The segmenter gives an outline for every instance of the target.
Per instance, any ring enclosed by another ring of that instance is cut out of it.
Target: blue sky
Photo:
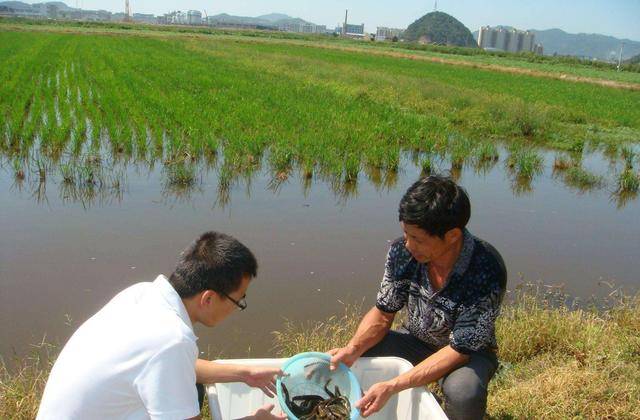
[[[510,25],[520,29],[542,29],[559,28],[571,33],[597,33],[640,41],[640,0],[438,0],[438,9],[454,16],[473,31],[484,25]],[[274,12],[284,13],[320,24],[332,26],[343,20],[345,9],[349,9],[351,23],[365,23],[366,31],[374,31],[377,26],[405,27],[424,14],[433,10],[434,1],[401,0],[385,1],[345,0],[218,0],[214,1],[198,0],[130,0],[133,12],[160,14],[173,10],[185,10],[189,9],[206,10],[208,14],[228,13],[237,15],[254,16]],[[112,11],[124,10],[124,0],[66,0],[67,4],[73,7],[77,4],[86,9],[104,9]]]

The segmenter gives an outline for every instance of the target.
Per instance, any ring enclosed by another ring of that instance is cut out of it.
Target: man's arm
[[[273,414],[274,404],[267,404],[259,409],[253,414],[236,420],[285,420],[288,418],[283,414]],[[200,420],[202,416],[198,415],[197,416],[186,420]]]
[[[252,387],[259,388],[269,397],[273,397],[276,393],[275,384],[275,377],[283,374],[279,368],[257,367],[217,363],[212,361],[208,361],[203,359],[196,360],[196,381],[203,384],[214,383],[243,382]]]
[[[470,356],[465,354],[460,353],[449,346],[445,346],[409,371],[393,379],[373,385],[356,405],[365,417],[377,412],[384,407],[391,396],[404,390],[428,384],[439,379],[456,368],[468,362]]]
[[[381,310],[374,306],[364,317],[359,325],[355,334],[345,347],[333,349],[328,352],[332,355],[331,364],[331,368],[335,369],[340,362],[344,363],[349,367],[364,353],[383,339],[390,329],[395,317],[395,313],[388,313]]]

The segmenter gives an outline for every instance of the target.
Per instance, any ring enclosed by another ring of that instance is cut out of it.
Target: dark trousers
[[[482,419],[486,411],[487,393],[488,383],[496,372],[498,365],[497,357],[493,351],[487,351],[472,354],[468,363],[452,371],[439,380],[445,399],[445,411],[450,420],[473,419]],[[400,357],[410,362],[415,366],[437,351],[402,328],[398,331],[390,331],[381,342],[366,352],[363,356],[373,357],[388,356]]]
[[[197,383],[196,386],[198,394],[198,399],[200,410],[202,411],[204,400],[205,392],[204,385],[202,384]]]

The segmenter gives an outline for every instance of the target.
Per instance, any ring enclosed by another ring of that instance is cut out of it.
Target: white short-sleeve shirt
[[[200,412],[197,397],[195,367],[198,351],[192,325],[181,299],[165,277],[161,275],[154,282],[136,284],[122,291],[77,330],[64,347],[53,367],[47,383],[38,413],[38,420],[55,419],[185,419],[197,416]]]

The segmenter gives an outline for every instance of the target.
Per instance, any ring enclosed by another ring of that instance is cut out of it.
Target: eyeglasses
[[[221,293],[236,305],[241,311],[247,309],[246,294],[241,298],[242,299],[236,300],[225,293]]]

